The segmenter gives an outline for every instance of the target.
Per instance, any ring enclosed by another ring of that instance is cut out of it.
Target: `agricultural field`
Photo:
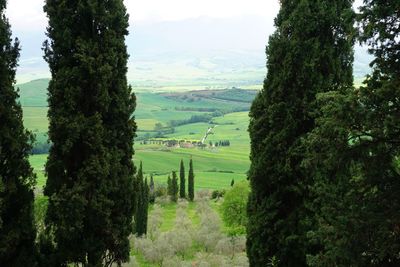
[[[177,204],[162,200],[151,206],[149,213],[148,224],[148,233],[146,237],[136,237],[132,236],[130,239],[132,249],[131,254],[131,262],[124,266],[143,266],[147,267],[166,266],[170,267],[183,266],[214,266],[218,267],[229,266],[249,266],[248,261],[245,251],[245,244],[246,240],[244,235],[231,235],[230,230],[221,219],[221,201],[211,200],[206,196],[199,196],[195,202],[187,202],[184,200],[179,200]]]
[[[137,96],[137,106],[135,117],[138,127],[137,137],[135,143],[135,163],[143,162],[145,176],[154,175],[155,182],[159,184],[165,184],[171,171],[178,170],[181,158],[187,170],[189,161],[192,157],[194,163],[195,175],[195,190],[228,188],[232,180],[238,181],[246,179],[246,173],[249,167],[248,111],[239,111],[249,109],[252,100],[256,94],[256,90],[244,90],[236,88],[229,89],[186,91],[173,90],[169,92],[150,92],[138,91]],[[44,79],[24,84],[19,86],[24,115],[24,125],[36,135],[36,143],[46,143],[48,126],[46,100],[46,89],[48,80]],[[144,140],[154,138],[158,140],[181,140],[200,141],[210,126],[215,127],[205,142],[207,146],[203,148],[197,147],[186,148],[170,147],[158,144],[145,144]],[[47,158],[46,154],[31,155],[30,161],[37,175],[37,191],[41,192],[45,183],[44,166]],[[229,140],[231,146],[223,146],[215,147],[209,145],[223,140]],[[204,121],[193,123],[189,123],[193,117],[201,119],[205,117]],[[172,127],[173,120],[177,125]]]

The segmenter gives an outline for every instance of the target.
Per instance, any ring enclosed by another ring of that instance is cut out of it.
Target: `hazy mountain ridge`
[[[155,87],[180,85],[226,88],[237,86],[261,85],[265,76],[266,70],[265,46],[268,40],[268,36],[273,33],[274,29],[267,18],[259,17],[244,16],[233,18],[214,18],[202,17],[178,21],[133,24],[130,29],[131,33],[127,38],[128,51],[130,55],[128,78],[136,87]],[[45,38],[44,31],[24,33],[15,33],[21,35],[22,52],[18,74],[18,82],[22,83],[40,78],[49,77],[48,68],[43,59],[42,44]],[[363,48],[357,47],[355,55],[354,73],[357,80],[370,71],[368,65],[372,59]]]

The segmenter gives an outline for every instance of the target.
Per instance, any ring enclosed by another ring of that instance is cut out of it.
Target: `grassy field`
[[[219,189],[229,187],[232,179],[236,181],[245,179],[249,164],[249,138],[246,131],[248,123],[247,113],[242,112],[240,113],[234,113],[215,119],[215,123],[219,123],[209,141],[215,142],[221,140],[229,139],[231,142],[231,147],[199,148],[169,148],[159,145],[140,145],[138,142],[135,146],[136,153],[134,159],[137,165],[141,161],[143,162],[145,175],[154,174],[155,181],[162,184],[166,183],[167,175],[173,170],[178,171],[180,160],[183,159],[187,170],[190,158],[193,159],[196,178],[195,189]],[[185,139],[189,138],[200,139],[209,125],[205,123],[199,123],[181,126],[176,128],[176,133],[169,135],[168,138]],[[44,166],[47,155],[33,155],[31,158],[31,163],[38,176],[38,187],[41,188],[45,182],[45,178],[43,174]],[[196,135],[190,135],[189,132],[196,132]]]
[[[237,181],[246,179],[246,173],[249,167],[249,140],[247,129],[249,120],[247,112],[234,112],[212,119],[213,124],[217,125],[207,141],[213,143],[224,140],[229,140],[232,145],[228,147],[186,148],[171,148],[161,145],[145,145],[140,140],[135,143],[135,163],[143,162],[145,175],[153,174],[156,182],[162,184],[166,183],[167,175],[174,170],[178,170],[182,158],[188,171],[189,158],[193,158],[195,173],[195,189],[219,189],[229,187],[233,178]],[[167,126],[171,120],[188,120],[192,115],[212,114],[206,111],[218,110],[224,113],[229,112],[237,108],[244,109],[250,106],[251,99],[255,96],[255,92],[236,89],[226,89],[228,90],[209,91],[209,90],[161,93],[139,92],[137,96],[138,105],[135,114],[135,118],[139,128],[138,136],[143,138],[145,134],[154,134],[154,128],[157,123]],[[24,125],[35,134],[39,144],[47,141],[48,126],[46,100],[46,88],[48,80],[43,79],[19,86],[24,115]],[[174,128],[174,133],[165,135],[162,139],[190,140],[200,141],[211,124],[204,122],[182,125]],[[45,183],[44,166],[48,155],[32,155],[30,160],[38,178],[36,187],[40,190]]]

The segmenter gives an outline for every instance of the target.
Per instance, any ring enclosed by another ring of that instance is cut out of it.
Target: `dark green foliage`
[[[178,184],[178,180],[177,175],[175,171],[173,171],[172,174],[171,186],[170,191],[170,195],[171,201],[176,202],[177,202],[178,196],[178,191],[179,189]]]
[[[188,197],[190,201],[193,201],[194,199],[194,174],[193,165],[193,161],[194,160],[190,159],[189,167],[188,180]]]
[[[182,198],[186,198],[186,189],[185,172],[183,160],[181,160],[180,165],[180,176],[179,193],[179,197]]]
[[[153,203],[152,204],[155,202],[156,194],[156,190],[153,177],[153,175],[152,173],[150,177],[149,190],[149,203]]]
[[[234,179],[232,179],[231,184],[230,183],[231,187],[233,187],[235,183]]]
[[[80,263],[84,266],[108,266],[112,263],[122,263],[129,259],[129,244],[128,237],[131,233],[134,210],[134,183],[133,178],[135,170],[132,160],[134,139],[136,127],[132,114],[135,108],[136,102],[126,79],[128,57],[124,38],[128,33],[128,16],[122,0],[98,1],[74,0],[47,0],[44,9],[49,19],[48,36],[50,40],[45,42],[45,58],[49,65],[52,77],[49,86],[49,137],[52,143],[46,168],[48,178],[44,192],[49,198],[46,224],[54,239],[56,252],[63,263]]]
[[[33,205],[34,194],[33,189],[35,182],[35,178],[28,160],[29,154],[32,147],[33,137],[30,132],[25,131],[22,120],[22,110],[18,100],[18,94],[14,88],[16,68],[19,55],[19,44],[18,40],[12,42],[10,26],[5,16],[6,0],[0,0],[0,7],[0,118],[0,266],[35,266],[35,254],[36,250],[34,244],[36,232],[34,224]]]
[[[168,175],[167,184],[167,193],[170,197],[172,194],[172,181],[170,175]]]
[[[318,216],[319,228],[313,235],[317,240],[323,240],[323,249],[311,259],[310,263],[315,266],[399,266],[400,237],[398,212],[400,208],[400,170],[398,161],[400,154],[400,42],[399,15],[400,1],[385,1],[367,0],[359,17],[361,29],[360,40],[370,45],[370,52],[376,57],[371,64],[373,71],[359,90],[350,89],[335,93],[324,94],[320,97],[323,108],[318,122],[318,126],[309,139],[312,149],[309,162],[317,171],[317,182],[313,189],[317,197],[314,206]]]
[[[220,200],[218,199],[224,197],[224,196],[226,192],[224,189],[222,190],[216,190],[212,191],[211,195],[211,199],[213,199]]]
[[[268,73],[264,83],[264,87],[253,103],[250,114],[251,119],[249,129],[251,140],[251,166],[249,173],[251,192],[248,205],[247,250],[251,266],[265,266],[272,260],[279,262],[278,266],[306,266],[306,253],[312,253],[315,248],[308,242],[306,234],[313,226],[313,214],[308,209],[307,205],[310,196],[308,190],[312,180],[307,170],[301,166],[306,152],[302,141],[315,126],[316,94],[339,89],[352,84],[352,68],[353,54],[352,50],[353,16],[351,0],[321,0],[281,1],[281,9],[275,21],[277,30],[270,38],[266,52],[268,60],[267,65]]]
[[[143,175],[142,164],[141,162],[136,178],[138,187],[135,191],[138,197],[137,200],[137,209],[135,215],[135,227],[134,232],[139,236],[145,235],[147,232],[148,205],[149,201],[149,187],[147,181],[147,177],[144,181],[143,179]]]

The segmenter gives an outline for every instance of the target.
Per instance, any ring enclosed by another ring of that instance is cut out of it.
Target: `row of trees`
[[[210,146],[216,146],[214,147],[223,146],[230,146],[230,141],[228,140],[221,140],[223,141],[219,140],[221,141],[216,141],[214,144],[211,140],[209,143]]]
[[[275,21],[277,30],[270,38],[266,52],[268,73],[262,90],[252,105],[249,130],[251,139],[251,167],[249,173],[251,192],[248,205],[247,250],[251,266],[317,266],[400,266],[400,237],[398,211],[400,207],[400,54],[399,1],[364,0],[364,4],[357,15],[352,9],[353,0],[306,1],[281,1],[281,9]],[[369,46],[374,59],[371,63],[372,71],[359,89],[353,87],[352,65],[353,61],[353,46],[356,40]]]
[[[133,227],[133,217],[142,217],[147,195],[146,184],[140,174],[134,180],[135,168],[132,159],[136,124],[132,115],[136,105],[135,97],[127,83],[126,77],[128,56],[125,43],[128,25],[128,15],[122,0],[98,1],[46,1],[44,8],[49,20],[47,31],[48,40],[44,43],[45,59],[49,65],[52,77],[48,87],[49,117],[49,138],[52,144],[46,165],[47,182],[44,191],[48,204],[43,235],[38,238],[40,247],[35,244],[36,235],[33,216],[33,206],[35,177],[29,164],[28,157],[32,147],[33,136],[23,128],[22,111],[17,99],[18,95],[14,88],[19,46],[18,40],[12,41],[10,26],[5,16],[6,0],[0,0],[0,192],[0,266],[65,266],[71,264],[86,266],[108,266],[128,261],[130,249],[128,239],[134,228],[141,233],[145,228],[138,219]]]
[[[185,169],[183,161],[181,159],[180,166],[179,185],[178,183],[178,179],[176,171],[172,171],[172,178],[168,175],[167,186],[167,192],[173,202],[177,202],[178,196],[183,199],[187,198],[188,200],[193,201],[194,199],[194,178],[193,161],[191,158],[189,164],[188,181],[188,185],[187,196],[186,193],[186,182]]]

